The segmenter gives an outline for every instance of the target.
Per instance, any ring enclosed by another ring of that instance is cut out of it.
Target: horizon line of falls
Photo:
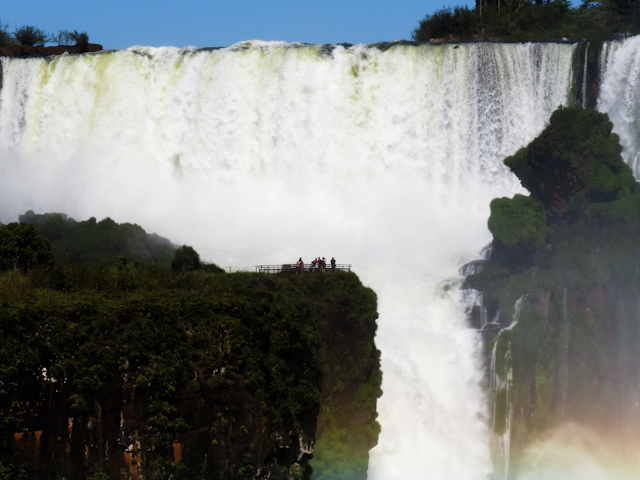
[[[288,263],[321,255],[351,264],[362,280],[378,293],[380,318],[376,343],[382,352],[383,392],[377,408],[382,429],[378,446],[371,451],[369,479],[488,479],[492,473],[488,401],[481,387],[480,338],[466,324],[457,271],[461,264],[473,258],[491,239],[486,226],[491,198],[522,192],[518,181],[501,162],[538,135],[557,106],[567,104],[572,87],[575,44],[522,44],[398,45],[382,51],[374,47],[315,46],[254,42],[214,51],[167,48],[133,48],[122,51],[41,59],[2,59],[3,83],[0,100],[0,222],[9,222],[28,209],[65,212],[79,219],[109,216],[119,222],[134,222],[177,243],[192,244],[204,257],[223,266]]]

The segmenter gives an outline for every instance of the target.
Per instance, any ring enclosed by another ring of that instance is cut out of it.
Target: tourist
[[[304,264],[301,258],[301,256],[296,264],[296,274],[298,274],[302,272],[303,266]]]
[[[311,265],[310,272],[314,272],[317,268],[318,259],[316,257],[311,263]]]
[[[336,261],[334,257],[333,256],[330,262],[331,264],[331,268],[334,272],[336,268]]]

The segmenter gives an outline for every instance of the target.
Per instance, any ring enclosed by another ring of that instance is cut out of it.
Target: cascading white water
[[[597,109],[608,114],[614,126],[613,131],[620,136],[620,142],[623,148],[623,159],[631,167],[636,178],[640,178],[640,35],[621,41],[606,42],[603,46],[600,60],[601,78],[600,92]]]
[[[587,42],[585,49],[583,64],[582,83],[582,93],[581,91],[582,99],[582,104],[583,108],[587,108],[587,85],[588,63],[588,52],[590,44]]]
[[[225,266],[294,262],[298,257],[335,256],[339,263],[351,263],[363,281],[378,292],[380,317],[377,344],[382,351],[383,395],[378,404],[382,429],[379,444],[371,453],[369,479],[485,479],[491,472],[487,404],[480,387],[482,373],[477,359],[479,338],[466,327],[460,290],[441,288],[443,279],[455,278],[458,267],[490,240],[486,226],[491,198],[522,191],[517,180],[500,161],[540,133],[553,110],[568,101],[574,46],[569,44],[483,44],[395,46],[384,51],[366,46],[325,48],[314,46],[253,42],[215,51],[137,48],[124,51],[46,59],[2,60],[3,80],[0,103],[0,221],[7,222],[26,210],[66,212],[77,218],[110,216],[119,222],[131,221],[181,243],[191,243],[207,258]]]
[[[504,422],[501,433],[494,432],[493,439],[494,461],[495,473],[492,480],[507,480],[509,476],[510,458],[511,426],[514,406],[512,396],[513,370],[511,350],[511,332],[518,322],[522,308],[522,304],[527,295],[523,295],[516,301],[510,325],[499,332],[496,338],[492,352],[489,376],[491,400],[494,410],[492,415],[494,431],[498,422]],[[505,411],[498,412],[500,404]],[[498,402],[499,396],[503,398]],[[497,356],[500,349],[500,357]]]

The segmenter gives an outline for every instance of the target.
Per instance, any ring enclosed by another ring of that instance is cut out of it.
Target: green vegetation
[[[8,24],[3,24],[0,20],[0,47],[13,45],[12,44],[14,43],[13,38],[9,32],[8,33],[8,28],[9,28]]]
[[[9,270],[15,270],[26,273],[33,268],[39,268],[43,270],[47,270],[52,266],[53,260],[50,250],[49,242],[39,234],[33,225],[12,223],[6,226],[0,227],[0,271]]]
[[[59,30],[57,34],[49,36],[49,42],[60,45],[87,45],[89,42],[89,35],[85,32],[80,32],[76,30],[71,31],[65,30]]]
[[[415,41],[441,40],[549,41],[567,38],[577,40],[586,38],[592,41],[600,41],[613,38],[615,33],[626,32],[637,33],[640,29],[640,4],[637,0],[627,1],[600,1],[584,0],[582,4],[573,8],[568,0],[537,1],[525,0],[507,0],[502,2],[496,1],[478,1],[476,8],[458,6],[453,8],[445,7],[424,18],[411,35]]]
[[[18,28],[12,33],[9,32],[9,25],[0,23],[0,47],[6,46],[19,45],[41,46],[50,43],[58,45],[69,45],[86,46],[89,42],[89,36],[87,32],[80,32],[77,30],[59,30],[57,34],[49,34],[41,29],[31,25],[25,25]]]
[[[519,246],[523,248],[535,248],[545,245],[546,239],[546,213],[542,205],[534,199],[520,195],[515,195],[513,199],[505,198],[494,199],[491,203],[491,215],[488,222],[488,226],[495,239],[509,246]]]
[[[199,268],[199,255],[189,246],[176,249],[172,269],[160,268],[150,262],[129,262],[125,254],[139,247],[146,235],[140,227],[107,220],[76,222],[54,215],[40,217],[36,224],[11,224],[0,229],[0,253],[6,267],[0,274],[0,384],[4,390],[0,401],[1,445],[10,445],[13,432],[41,430],[42,413],[51,394],[50,381],[63,387],[64,400],[58,408],[61,418],[73,417],[80,427],[99,415],[97,404],[105,405],[114,393],[130,390],[144,405],[144,440],[138,457],[143,454],[143,472],[151,478],[192,478],[203,466],[173,463],[172,443],[185,436],[199,434],[202,420],[189,405],[212,404],[215,421],[207,426],[205,452],[211,462],[232,461],[240,477],[251,475],[255,464],[250,440],[259,435],[296,435],[316,425],[317,414],[322,409],[315,452],[318,460],[312,468],[319,478],[361,478],[367,467],[368,451],[377,443],[376,400],[380,395],[379,353],[372,344],[376,328],[376,297],[353,273],[339,272],[306,276],[241,273],[227,274],[206,265]],[[307,460],[296,467],[284,456],[279,460],[297,478],[302,478]],[[15,257],[15,238],[19,238],[20,261],[26,258],[23,269],[11,263]],[[21,470],[8,465],[6,478],[16,479]],[[245,390],[251,399],[246,407],[232,399],[245,397]],[[39,231],[51,238],[56,261],[48,251],[49,244]],[[58,443],[70,441],[66,432],[58,439]],[[338,477],[330,473],[336,468],[343,472]],[[96,470],[93,479],[107,475]],[[259,411],[257,424],[252,409]],[[84,435],[74,429],[74,437]]]
[[[22,44],[34,46],[43,45],[48,41],[48,35],[42,30],[33,26],[22,26],[14,31],[14,37],[18,44]]]
[[[174,258],[171,264],[172,271],[192,271],[201,267],[199,255],[192,247],[184,245],[176,250],[174,254]]]
[[[570,108],[560,108],[553,113],[548,125],[541,134],[526,147],[521,149],[514,155],[505,159],[504,163],[521,179],[524,187],[531,191],[533,197],[550,206],[549,211],[558,214],[560,209],[551,202],[550,193],[557,194],[567,202],[567,207],[574,211],[594,202],[606,202],[637,191],[637,185],[629,167],[622,161],[618,135],[612,133],[613,126],[608,117],[592,109]],[[545,183],[532,180],[544,176]]]
[[[565,421],[576,421],[590,426],[605,435],[637,420],[637,411],[629,410],[640,375],[636,346],[640,340],[640,317],[637,312],[638,287],[637,281],[640,262],[640,187],[621,158],[618,137],[611,133],[611,123],[605,114],[579,108],[563,108],[554,113],[547,128],[527,146],[505,161],[532,195],[492,200],[489,226],[494,238],[492,255],[481,272],[467,278],[466,286],[482,291],[489,318],[496,318],[504,327],[512,322],[515,302],[525,295],[517,324],[510,331],[487,337],[485,348],[488,357],[496,344],[496,372],[503,381],[508,376],[505,367],[511,366],[512,376],[508,393],[504,388],[497,392],[494,425],[498,434],[504,432],[509,412],[520,412],[512,418],[511,444],[514,472],[523,449],[551,428]]]
[[[127,256],[126,261],[157,265],[167,269],[173,260],[175,247],[170,241],[155,234],[148,234],[138,225],[128,223],[118,224],[108,217],[99,222],[93,217],[88,220],[77,222],[63,214],[56,213],[39,215],[29,211],[20,217],[21,222],[31,224],[50,241],[53,256],[61,263],[103,264],[115,264],[122,255]]]

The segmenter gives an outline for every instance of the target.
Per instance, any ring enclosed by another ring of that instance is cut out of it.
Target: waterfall
[[[588,41],[585,48],[584,61],[582,77],[582,104],[583,108],[587,108],[587,84],[588,62],[588,53],[589,45]]]
[[[597,109],[608,114],[614,126],[613,131],[620,136],[620,142],[623,148],[623,158],[632,169],[636,178],[640,178],[640,35],[621,41],[605,42],[600,60],[601,72],[601,84]]]
[[[557,106],[568,104],[575,46],[570,44],[500,44],[396,45],[389,48],[301,45],[252,41],[217,50],[136,47],[122,51],[41,59],[2,59],[3,85],[0,95],[0,222],[9,222],[28,209],[65,212],[78,219],[110,216],[118,222],[135,222],[178,243],[190,243],[208,260],[234,267],[307,260],[318,255],[351,264],[362,280],[378,293],[380,318],[377,339],[384,376],[378,410],[382,431],[378,445],[371,453],[369,479],[381,480],[429,478],[444,480],[486,479],[491,474],[489,412],[482,388],[479,336],[466,327],[464,307],[456,280],[443,288],[443,279],[459,278],[456,270],[491,240],[486,226],[491,198],[522,192],[518,180],[502,165],[502,159],[535,138]]]
[[[501,330],[496,338],[492,352],[489,378],[490,384],[491,403],[494,409],[492,413],[493,425],[493,453],[495,472],[492,480],[507,480],[509,476],[510,454],[511,426],[514,405],[511,396],[513,377],[511,346],[511,332],[518,322],[524,300],[527,295],[523,295],[515,303],[511,322],[509,326]]]

